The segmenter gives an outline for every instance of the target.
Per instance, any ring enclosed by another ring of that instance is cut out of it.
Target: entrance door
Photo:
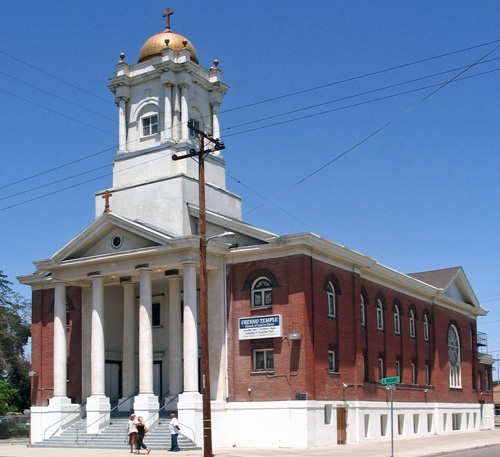
[[[153,362],[153,385],[154,393],[159,399],[161,403],[162,397],[162,362],[160,361],[155,361],[157,362]]]
[[[121,393],[121,363],[116,361],[106,361],[105,366],[105,395],[109,398],[111,402],[115,402],[119,400]]]
[[[337,407],[337,444],[346,444],[346,408],[344,407]]]

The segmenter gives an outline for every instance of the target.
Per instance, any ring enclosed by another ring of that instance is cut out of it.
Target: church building
[[[205,157],[206,227],[209,352],[213,447],[277,447],[308,448],[391,438],[391,397],[394,404],[394,433],[396,438],[494,428],[491,373],[493,360],[478,347],[477,317],[485,315],[461,266],[411,274],[401,273],[368,256],[311,233],[280,235],[243,222],[241,198],[226,187],[225,160],[220,150]],[[112,188],[95,193],[95,220],[47,259],[34,262],[37,272],[19,277],[20,282],[32,287],[32,374],[31,443],[62,432],[76,422],[84,420],[88,433],[99,433],[108,427],[113,408],[142,416],[153,432],[162,408],[176,411],[183,426],[181,432],[199,446],[203,444],[199,297],[200,259],[198,161],[172,159],[199,147],[196,129],[220,139],[219,108],[228,89],[216,60],[210,68],[201,67],[195,47],[188,39],[170,29],[171,10],[166,9],[166,29],[146,40],[135,63],[127,63],[122,53],[109,86],[118,107],[118,147],[114,158]]]

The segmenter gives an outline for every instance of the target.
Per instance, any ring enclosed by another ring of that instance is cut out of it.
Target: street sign
[[[400,381],[400,380],[399,376],[393,376],[395,377],[381,378],[381,381],[380,379],[381,384],[386,385],[390,384],[399,383]]]

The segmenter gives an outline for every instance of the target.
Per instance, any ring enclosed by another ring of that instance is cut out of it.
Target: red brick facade
[[[367,280],[358,273],[332,266],[305,255],[295,255],[285,257],[233,264],[228,272],[229,305],[228,309],[229,401],[295,400],[298,393],[311,400],[335,400],[386,401],[389,394],[379,383],[379,358],[383,361],[384,377],[396,376],[396,361],[400,362],[401,382],[393,397],[395,401],[476,403],[482,401],[491,402],[491,391],[481,391],[485,385],[484,375],[492,376],[478,363],[475,319],[460,313]],[[280,314],[283,318],[283,337],[259,340],[238,340],[238,318]],[[460,338],[461,372],[462,388],[450,388],[447,333],[452,323],[457,328]],[[267,309],[251,309],[251,281],[267,274],[273,275],[277,284],[272,287],[272,307]],[[253,370],[253,349],[274,348],[274,370],[269,372]],[[336,286],[336,317],[329,317],[326,286],[329,280]],[[383,305],[384,331],[377,328],[377,298]],[[398,303],[400,314],[400,334],[395,334],[393,304]],[[333,373],[329,370],[329,349],[336,352],[338,369]],[[366,326],[361,325],[360,294],[364,291]],[[415,337],[410,337],[409,309],[415,317]],[[429,322],[429,341],[424,340],[424,312]],[[294,330],[302,334],[302,340],[289,341],[288,334]],[[412,363],[416,371],[416,383],[412,383]],[[430,384],[426,383],[426,364],[430,371]]]
[[[53,331],[54,313],[53,309],[54,303],[54,289],[32,291],[32,348],[31,369],[39,374],[32,378],[31,390],[32,388],[31,400],[33,406],[46,406],[53,395]],[[67,330],[68,366],[68,376],[67,395],[75,402],[81,403],[81,379],[82,371],[81,356],[82,352],[81,341],[82,318],[81,307],[81,289],[77,287],[67,287],[66,291],[67,297],[67,315],[68,319]]]

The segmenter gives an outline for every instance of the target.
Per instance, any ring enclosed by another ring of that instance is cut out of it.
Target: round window
[[[114,235],[111,239],[111,244],[114,249],[116,249],[120,248],[123,242],[123,240],[122,236],[118,235]]]

